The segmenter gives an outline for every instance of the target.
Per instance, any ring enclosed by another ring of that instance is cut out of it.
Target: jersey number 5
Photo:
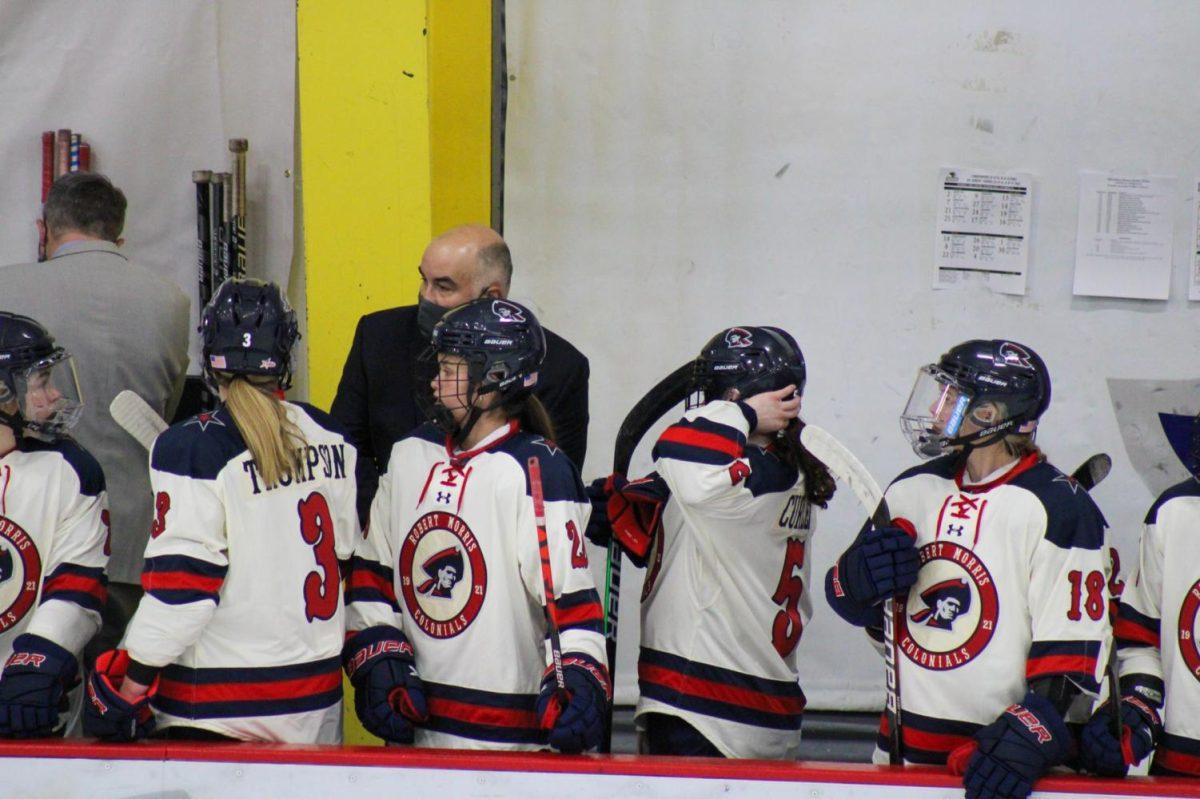
[[[779,611],[775,617],[772,628],[772,644],[781,657],[786,657],[792,653],[799,641],[803,627],[799,609],[799,604],[803,591],[803,583],[800,571],[804,565],[805,547],[804,542],[796,538],[788,538],[782,572],[776,589],[772,597],[773,602],[783,605],[783,609]]]
[[[298,503],[301,536],[313,549],[316,564],[320,570],[308,573],[305,579],[303,589],[306,619],[311,623],[314,619],[325,620],[331,619],[338,607],[339,571],[335,548],[335,538],[331,514],[325,497],[320,492],[314,492]]]

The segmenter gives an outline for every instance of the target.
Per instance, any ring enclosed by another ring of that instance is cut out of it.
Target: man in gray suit
[[[37,226],[45,262],[0,267],[0,309],[33,316],[53,332],[58,342],[74,355],[85,407],[74,437],[100,462],[105,475],[111,512],[111,543],[109,600],[103,628],[90,648],[98,651],[115,646],[141,595],[140,580],[144,550],[148,539],[153,503],[150,493],[147,453],[111,419],[108,407],[116,393],[131,388],[168,420],[179,397],[187,364],[189,300],[171,280],[130,260],[119,251],[126,207],[125,195],[101,174],[71,173],[58,179],[51,188]]]

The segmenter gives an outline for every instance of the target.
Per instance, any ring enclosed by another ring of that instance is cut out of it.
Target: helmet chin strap
[[[478,404],[479,398],[495,391],[495,386],[476,388],[466,419],[460,425],[455,423],[451,412],[440,402],[435,405],[435,412],[438,417],[437,422],[450,432],[450,441],[456,449],[461,447],[463,442],[467,438],[484,411]],[[472,390],[469,385],[468,391]]]

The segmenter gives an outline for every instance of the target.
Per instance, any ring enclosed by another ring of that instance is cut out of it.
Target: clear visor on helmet
[[[946,453],[950,447],[949,442],[958,435],[972,400],[972,395],[955,384],[952,378],[933,364],[920,368],[906,407],[901,417],[901,426],[918,456],[927,458],[936,457]]]
[[[51,438],[63,434],[77,422],[82,410],[82,395],[72,357],[61,350],[28,367],[13,373],[15,396],[4,386],[0,385],[3,395],[0,399],[0,406],[13,415],[19,412],[25,423],[26,431],[40,437]]]

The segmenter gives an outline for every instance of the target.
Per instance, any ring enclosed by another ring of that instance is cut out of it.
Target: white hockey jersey
[[[107,498],[103,473],[94,458],[71,439],[48,443],[22,437],[17,449],[0,458],[0,664],[8,660],[15,637],[26,632],[51,640],[79,658],[84,647],[100,627],[100,614],[106,598],[105,568],[109,551]]]
[[[716,400],[690,412],[661,435],[654,450],[656,470],[671,492],[663,512],[663,533],[650,554],[643,603],[637,717],[656,712],[683,718],[727,757],[794,759],[798,753],[804,696],[798,684],[797,645],[813,609],[808,583],[811,567],[806,552],[813,530],[811,505],[805,495],[802,475],[769,451],[746,443],[751,424],[738,404]]]
[[[884,493],[893,519],[907,519],[915,528],[922,563],[917,581],[902,604],[902,619],[895,632],[900,655],[904,757],[910,763],[945,764],[948,754],[1025,695],[1030,681],[1064,674],[1091,694],[1098,690],[1110,642],[1108,570],[1103,517],[1084,489],[1034,453],[1002,468],[977,485],[966,484],[953,456],[942,457],[901,474]],[[834,565],[827,594],[835,607],[848,602]],[[887,763],[887,715],[880,726],[876,762]],[[881,609],[876,605],[869,631],[882,625]]]
[[[1196,642],[1200,628],[1200,484],[1194,477],[1165,491],[1152,506],[1145,520],[1137,571],[1127,580],[1115,629],[1122,684],[1131,678],[1165,693],[1164,723],[1165,733],[1152,762],[1155,772],[1200,776],[1200,648]]]
[[[416,729],[417,746],[488,749],[535,749],[545,747],[546,733],[539,726],[534,705],[549,662],[538,538],[527,473],[529,457],[540,459],[550,560],[564,662],[578,661],[607,678],[601,607],[590,572],[583,533],[591,509],[575,467],[561,450],[539,436],[521,431],[515,420],[494,432],[470,452],[449,452],[444,434],[428,423],[395,444],[371,508],[367,535],[359,542],[347,587],[349,632],[387,624],[402,630],[412,644],[428,702],[430,720]]]
[[[145,594],[126,632],[125,646],[134,662],[129,674],[144,682],[148,668],[161,669],[159,690],[153,702],[159,728],[181,725],[200,728],[238,739],[300,743],[339,743],[341,739],[341,651],[344,633],[339,564],[349,559],[359,530],[355,507],[355,451],[329,416],[305,404],[283,403],[306,440],[301,473],[276,486],[266,486],[230,414],[223,407],[174,426],[158,437],[152,450],[150,477],[156,503],[142,579]]]

